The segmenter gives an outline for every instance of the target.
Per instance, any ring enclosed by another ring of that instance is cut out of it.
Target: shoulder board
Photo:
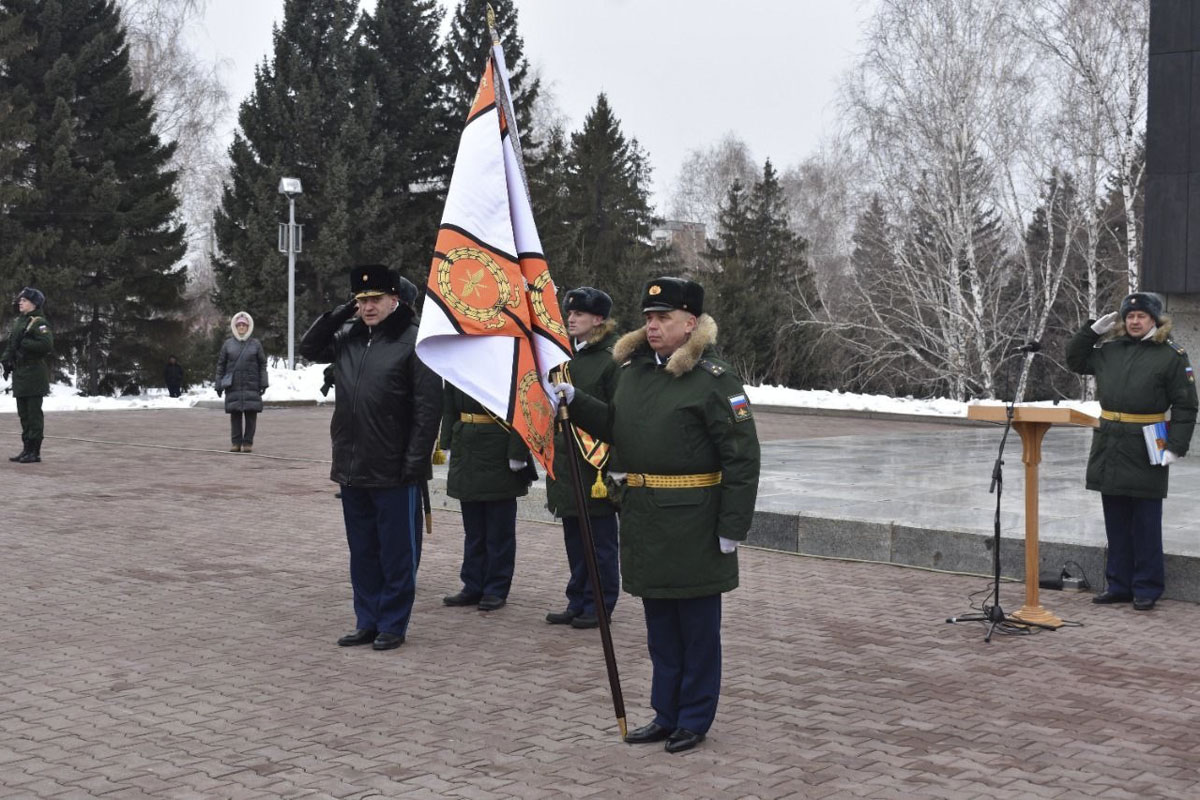
[[[701,359],[698,363],[699,366],[707,371],[714,376],[720,376],[726,371],[725,368],[718,365],[707,359]]]
[[[1178,355],[1182,356],[1186,356],[1186,351],[1183,346],[1179,344],[1173,340],[1168,338],[1166,341],[1167,345],[1177,352]]]
[[[622,368],[628,367],[632,362],[632,359],[628,359],[619,365]]]

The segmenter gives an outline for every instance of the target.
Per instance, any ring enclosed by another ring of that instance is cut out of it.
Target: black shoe
[[[371,644],[375,639],[378,633],[374,630],[364,629],[357,629],[352,632],[337,639],[337,645],[344,647]]]
[[[375,638],[372,646],[374,650],[379,651],[394,649],[405,643],[405,636],[386,632],[381,632]]]
[[[27,455],[29,451],[27,444],[19,454],[11,457],[9,459],[10,462],[21,462]]]
[[[1133,603],[1133,607],[1135,610],[1142,611],[1152,610],[1155,606],[1157,598],[1134,598]]]
[[[448,606],[471,606],[479,603],[481,595],[468,593],[463,590],[455,594],[443,597],[443,603]]]
[[[664,748],[666,752],[673,753],[681,752],[692,749],[705,739],[705,734],[694,733],[686,729],[680,728],[671,733]]]
[[[580,614],[570,622],[571,627],[578,629],[583,629],[598,628],[598,617],[594,614]]]
[[[572,608],[568,608],[560,612],[551,612],[547,614],[545,618],[547,623],[555,625],[568,624],[572,622],[580,613]]]
[[[40,463],[41,461],[39,452],[35,449],[31,449],[17,458],[17,463]]]
[[[672,734],[670,729],[652,722],[649,724],[629,732],[625,735],[624,740],[626,743],[635,744],[654,743],[668,739]]]
[[[1110,604],[1127,603],[1132,600],[1131,596],[1114,593],[1107,590],[1095,595],[1092,599],[1092,603],[1101,605]]]
[[[484,595],[478,602],[478,608],[482,611],[491,611],[496,610],[502,607],[506,604],[506,599],[495,595]]]

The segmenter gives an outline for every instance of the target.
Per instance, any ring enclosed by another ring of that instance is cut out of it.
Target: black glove
[[[3,378],[6,379],[9,377],[12,371],[13,367],[12,362],[6,361],[2,363],[3,374]]]
[[[331,313],[331,317],[336,323],[340,325],[351,319],[357,312],[358,308],[356,300],[350,300],[350,301],[334,309]]]
[[[218,397],[221,397],[223,393],[223,389],[220,386],[216,387],[216,393]]]

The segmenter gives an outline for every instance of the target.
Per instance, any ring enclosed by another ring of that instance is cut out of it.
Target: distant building
[[[661,249],[671,248],[672,254],[678,259],[680,271],[689,274],[712,272],[715,268],[715,263],[704,257],[708,247],[705,223],[669,220],[663,222],[651,231],[651,240],[655,247]]]

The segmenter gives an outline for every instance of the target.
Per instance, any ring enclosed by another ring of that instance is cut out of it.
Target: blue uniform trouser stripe
[[[1162,500],[1102,494],[1107,540],[1106,578],[1108,591],[1119,595],[1131,595],[1139,599],[1156,600],[1162,595],[1165,585],[1165,572],[1162,539]]]
[[[515,536],[517,503],[515,498],[501,500],[481,501],[461,501],[464,529],[464,555],[460,575],[465,593],[469,595],[488,595],[504,598],[508,596],[515,568],[516,540]]]
[[[592,531],[605,606],[610,615],[618,599],[620,590],[618,518],[614,515],[591,517]],[[569,609],[585,614],[595,614],[593,594],[588,576],[583,539],[580,530],[580,521],[578,517],[564,517],[562,521],[565,547],[570,571],[570,578],[565,591]]]
[[[656,711],[655,723],[670,729],[683,728],[696,733],[707,733],[714,719],[719,698],[721,675],[721,594],[704,597],[684,599],[661,599],[643,598],[649,652],[652,663],[651,705]]]
[[[423,536],[420,495],[417,486],[408,486],[371,489],[342,486],[342,503],[350,555],[350,569],[357,628],[405,635],[411,616]]]

